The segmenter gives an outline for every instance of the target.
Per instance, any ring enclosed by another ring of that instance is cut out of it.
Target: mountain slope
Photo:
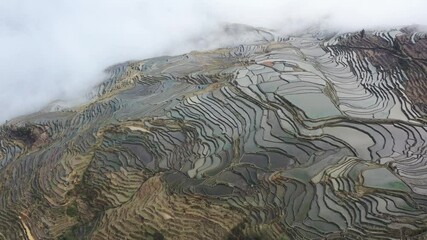
[[[426,117],[427,113],[427,35],[409,27],[390,31],[365,31],[343,34],[309,33],[283,38],[267,31],[247,27],[253,43],[209,51],[123,63],[109,68],[111,77],[99,86],[95,98],[85,105],[54,112],[41,112],[18,118],[2,126],[0,136],[0,239],[205,239],[315,239],[322,238],[399,239],[403,237],[423,238],[427,229],[427,171],[425,167],[427,139]]]

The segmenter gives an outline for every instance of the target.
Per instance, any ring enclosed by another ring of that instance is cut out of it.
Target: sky
[[[213,37],[224,24],[237,23],[272,29],[282,33],[291,33],[315,24],[334,31],[355,31],[373,28],[387,28],[415,24],[427,25],[427,1],[421,0],[294,0],[124,0],[0,0],[0,124],[17,116],[37,111],[53,101],[60,99],[70,102],[79,102],[87,92],[107,77],[103,70],[111,65],[129,60],[139,60],[162,55],[177,55],[193,50],[205,50],[229,44]]]

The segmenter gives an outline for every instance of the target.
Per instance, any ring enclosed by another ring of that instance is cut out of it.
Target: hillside
[[[244,34],[251,37],[241,45],[213,50],[123,63],[107,68],[111,77],[97,87],[93,99],[84,105],[52,111],[47,110],[13,119],[0,128],[0,239],[323,239],[425,239],[427,235],[427,36],[412,26],[393,30],[334,33],[310,31],[292,36],[281,36],[267,30],[248,27],[242,29],[235,26],[227,30],[227,34]]]

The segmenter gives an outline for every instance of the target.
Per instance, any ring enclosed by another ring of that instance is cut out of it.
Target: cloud
[[[232,0],[215,1],[201,0],[158,0],[154,1],[142,0],[60,0],[56,1],[42,0],[37,1],[29,0],[4,0],[0,6],[0,123],[19,115],[36,111],[55,99],[75,99],[104,79],[103,69],[118,62],[137,59],[143,59],[160,55],[170,55],[183,53],[191,50],[218,47],[223,43],[212,37],[223,23],[239,23],[272,29],[287,33],[321,22],[323,27],[333,30],[352,31],[364,28],[388,27],[415,24],[427,24],[426,5],[425,1],[407,1],[351,0],[347,1],[329,0],[320,1],[312,0]]]

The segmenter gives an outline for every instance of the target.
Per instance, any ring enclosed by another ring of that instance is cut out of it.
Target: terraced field
[[[250,44],[202,52],[123,63],[109,68],[110,77],[97,88],[94,98],[88,103],[78,107],[46,112],[40,112],[15,119],[0,127],[0,239],[324,239],[427,239],[427,35],[408,27],[399,30],[337,34],[308,33],[287,38],[264,30],[248,28],[257,38]]]

